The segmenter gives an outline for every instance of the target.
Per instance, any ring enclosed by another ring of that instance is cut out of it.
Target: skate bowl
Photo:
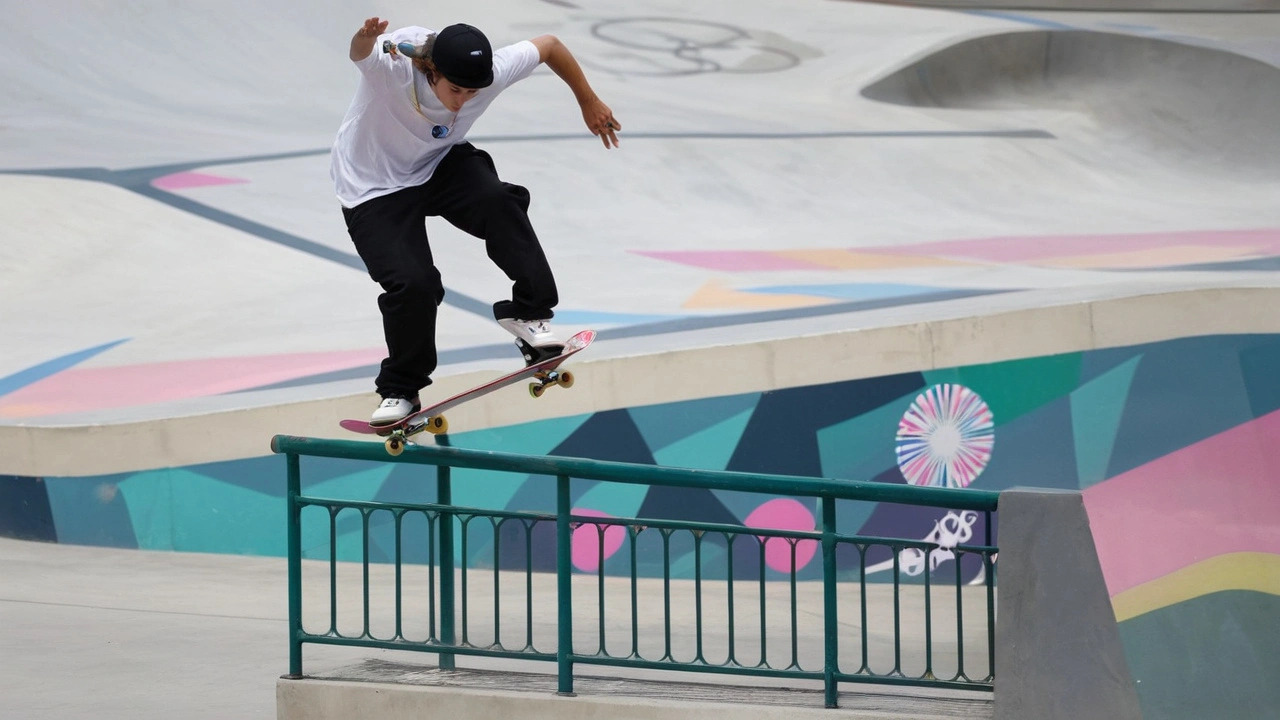
[[[1081,113],[1092,117],[1097,139],[1124,143],[1184,170],[1274,177],[1280,169],[1280,128],[1272,119],[1280,115],[1280,68],[1232,51],[1148,37],[1082,30],[1039,30],[995,34],[962,40],[930,52],[863,88],[864,97],[888,103],[925,108],[1018,111],[1042,110]]]
[[[989,10],[996,9],[1089,11],[1194,12],[1230,13],[1237,12],[1280,12],[1280,3],[1276,0],[1099,0],[1088,2],[1072,0],[896,0],[892,4],[939,8],[969,8]]]

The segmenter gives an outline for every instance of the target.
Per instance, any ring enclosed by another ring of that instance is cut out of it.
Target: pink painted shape
[[[375,363],[385,356],[385,350],[380,348],[353,351],[287,354],[270,356],[223,358],[98,368],[74,368],[29,385],[0,398],[0,417],[27,417],[127,407],[238,391],[312,375]]]
[[[856,252],[895,255],[917,255],[1013,263],[1022,263],[1054,258],[1112,253],[1124,251],[1157,250],[1166,247],[1188,245],[1236,247],[1251,251],[1254,255],[1263,256],[1280,254],[1280,228],[1263,229],[1114,234],[1017,236],[983,238],[870,248],[857,248]]]
[[[585,572],[594,572],[598,570],[601,559],[600,537],[602,532],[604,541],[603,554],[604,559],[611,557],[620,549],[626,536],[626,529],[620,525],[608,525],[592,523],[583,523],[573,530],[571,546],[571,556],[574,567]],[[600,511],[588,509],[574,509],[572,514],[578,516],[608,518],[613,517]]]
[[[225,177],[196,172],[179,172],[154,179],[151,183],[153,187],[168,191],[174,191],[202,187],[232,184],[242,184],[250,181],[243,179]]]
[[[732,272],[794,270],[830,270],[828,266],[786,257],[767,251],[631,251],[636,254],[670,262],[720,271]]]
[[[755,509],[744,520],[744,525],[751,527],[800,531],[812,531],[816,527],[814,517],[806,507],[794,499],[786,498],[777,498],[766,502]],[[792,568],[792,541],[787,538],[761,538],[765,543],[765,562],[768,567],[779,572],[789,573]],[[817,540],[797,540],[795,544],[795,560],[796,570],[805,567],[815,554],[818,547]]]
[[[1209,558],[1233,552],[1266,552],[1280,554],[1280,432],[1280,410],[1187,447],[1085,490],[1084,501],[1110,595],[1117,594]]]

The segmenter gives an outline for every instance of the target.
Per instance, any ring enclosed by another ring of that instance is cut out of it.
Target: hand
[[[619,147],[619,141],[617,137],[617,132],[622,130],[622,126],[614,117],[610,108],[597,98],[594,98],[583,106],[583,119],[592,133],[600,137],[606,149],[613,147]]]
[[[365,20],[362,28],[356,32],[356,36],[362,38],[375,38],[384,33],[388,26],[389,21],[383,20],[377,17],[372,17]]]

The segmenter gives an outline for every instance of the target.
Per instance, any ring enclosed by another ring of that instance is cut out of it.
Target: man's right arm
[[[375,17],[367,18],[361,29],[356,32],[351,41],[349,56],[352,61],[359,62],[368,57],[373,50],[377,38],[384,33],[388,25],[388,21]]]

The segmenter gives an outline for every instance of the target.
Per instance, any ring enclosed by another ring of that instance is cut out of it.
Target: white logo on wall
[[[994,424],[992,411],[978,394],[966,387],[956,384],[940,384],[929,388],[915,399],[900,421],[896,438],[897,461],[904,478],[912,485],[961,488],[969,486],[986,467],[991,458],[994,441]]]

